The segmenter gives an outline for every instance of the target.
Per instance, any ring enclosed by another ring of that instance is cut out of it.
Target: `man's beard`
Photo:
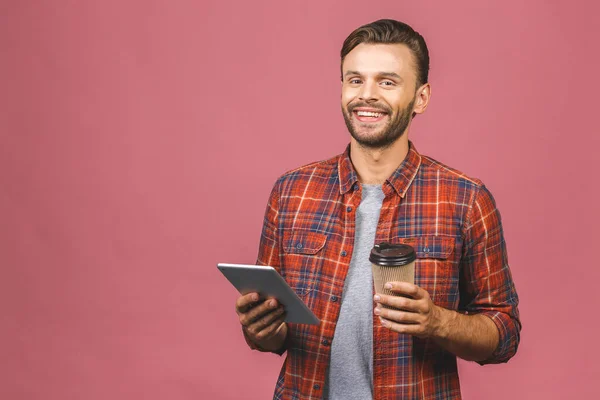
[[[342,105],[342,112],[347,127],[351,135],[357,142],[361,146],[371,149],[384,149],[390,146],[394,143],[402,136],[409,124],[412,117],[412,111],[416,98],[415,96],[408,106],[394,115],[380,133],[370,136],[360,136],[356,131],[353,125],[352,118],[352,110],[358,107],[376,108],[386,113],[388,117],[392,115],[392,110],[387,107],[374,107],[365,103],[357,103],[348,108],[348,112]]]

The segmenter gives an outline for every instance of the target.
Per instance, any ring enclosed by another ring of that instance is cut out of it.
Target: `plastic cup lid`
[[[376,244],[371,251],[369,259],[373,264],[384,266],[402,266],[408,264],[416,259],[416,254],[412,246],[405,244],[391,244],[383,241],[382,243]]]

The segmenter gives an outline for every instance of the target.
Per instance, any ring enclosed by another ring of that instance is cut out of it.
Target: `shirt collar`
[[[400,165],[386,181],[396,192],[399,196],[404,197],[407,191],[415,177],[419,169],[421,162],[421,156],[417,151],[413,143],[409,140],[409,150],[407,155]],[[348,145],[345,151],[340,157],[338,161],[338,168],[340,187],[340,193],[344,194],[351,190],[353,186],[358,183],[358,178],[350,158],[350,145]]]

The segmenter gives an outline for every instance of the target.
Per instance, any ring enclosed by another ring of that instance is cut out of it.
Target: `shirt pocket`
[[[454,254],[455,250],[455,238],[447,236],[428,235],[423,236],[404,238],[399,238],[398,243],[408,244],[414,248],[416,253],[415,270],[415,284],[427,291],[431,297],[435,304],[449,308],[454,308],[453,305],[458,299],[458,283],[459,277],[458,268],[458,264],[455,260]]]
[[[294,230],[290,231],[284,231],[283,238],[283,255],[284,259],[282,265],[283,277],[287,282],[301,298],[306,296],[313,288],[316,280],[317,272],[321,267],[323,260],[324,248],[327,241],[327,235],[317,232],[302,230]]]

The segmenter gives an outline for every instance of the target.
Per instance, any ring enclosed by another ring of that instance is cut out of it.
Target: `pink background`
[[[233,307],[237,294],[215,268],[216,261],[250,263],[255,260],[264,209],[274,179],[288,169],[341,152],[349,139],[339,109],[339,50],[346,35],[357,26],[384,17],[406,20],[425,36],[431,50],[433,98],[427,113],[417,119],[410,135],[419,151],[483,180],[495,196],[503,217],[511,265],[520,296],[523,325],[520,353],[506,365],[480,367],[469,363],[460,364],[465,399],[554,399],[595,397],[598,372],[598,227],[598,136],[599,7],[592,1],[457,1],[449,2],[349,1],[292,2],[220,1],[5,1],[0,2],[0,399],[270,399],[283,358],[249,351],[243,341]]]

